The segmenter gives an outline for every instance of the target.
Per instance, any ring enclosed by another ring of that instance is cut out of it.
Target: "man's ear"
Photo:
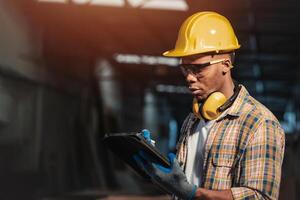
[[[229,72],[232,67],[232,64],[230,60],[228,59],[229,60],[225,60],[223,63],[223,67],[222,70],[224,71],[222,71],[224,75],[228,72]]]

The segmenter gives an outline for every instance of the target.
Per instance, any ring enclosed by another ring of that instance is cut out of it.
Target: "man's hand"
[[[141,131],[143,136],[147,142],[148,143],[152,145],[153,146],[155,146],[155,141],[151,139],[151,134],[149,130],[145,129],[144,129]]]
[[[134,155],[134,159],[139,167],[146,173],[151,177],[152,182],[167,191],[182,199],[186,199],[189,200],[194,198],[197,187],[194,185],[188,183],[186,176],[182,170],[174,154],[169,154],[168,156],[171,167],[167,168],[159,164],[154,162],[145,152],[141,151],[138,154]],[[148,130],[149,134],[148,139],[150,139],[150,133]]]

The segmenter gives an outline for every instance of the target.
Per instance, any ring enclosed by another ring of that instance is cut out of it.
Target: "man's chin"
[[[194,97],[199,101],[197,102],[202,102],[206,99],[204,95],[201,95],[197,94],[199,95],[194,95]]]

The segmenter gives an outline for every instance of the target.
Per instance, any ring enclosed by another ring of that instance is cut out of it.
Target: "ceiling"
[[[112,61],[117,66],[126,69],[126,65],[119,64],[113,61],[113,57],[116,53],[160,56],[162,52],[173,47],[176,40],[178,28],[186,17],[197,11],[211,10],[219,12],[230,19],[242,46],[237,52],[236,65],[234,69],[234,78],[245,84],[251,93],[265,104],[282,120],[291,123],[290,118],[283,114],[292,109],[292,114],[300,118],[300,93],[299,89],[300,83],[299,53],[300,47],[299,37],[300,33],[300,5],[297,0],[288,0],[284,1],[274,0],[228,0],[224,1],[210,0],[186,0],[189,7],[188,11],[157,10],[134,8],[126,4],[123,8],[85,5],[76,5],[70,1],[68,4],[38,3],[30,0],[17,3],[34,28],[42,32],[43,44],[43,58],[51,70],[67,74],[75,79],[82,80],[88,79],[90,73],[87,69],[97,58],[102,57]],[[184,83],[178,72],[172,72],[172,76],[167,79],[170,84],[180,85]],[[162,76],[157,78],[166,79]]]

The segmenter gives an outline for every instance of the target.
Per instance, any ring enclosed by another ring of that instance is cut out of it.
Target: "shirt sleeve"
[[[237,185],[241,187],[236,187],[230,188],[234,199],[269,199],[273,200],[278,199],[281,176],[281,168],[284,155],[285,139],[284,133],[278,122],[271,120],[266,120],[262,122],[250,141],[245,150],[244,155],[241,159],[241,163],[240,179]]]

